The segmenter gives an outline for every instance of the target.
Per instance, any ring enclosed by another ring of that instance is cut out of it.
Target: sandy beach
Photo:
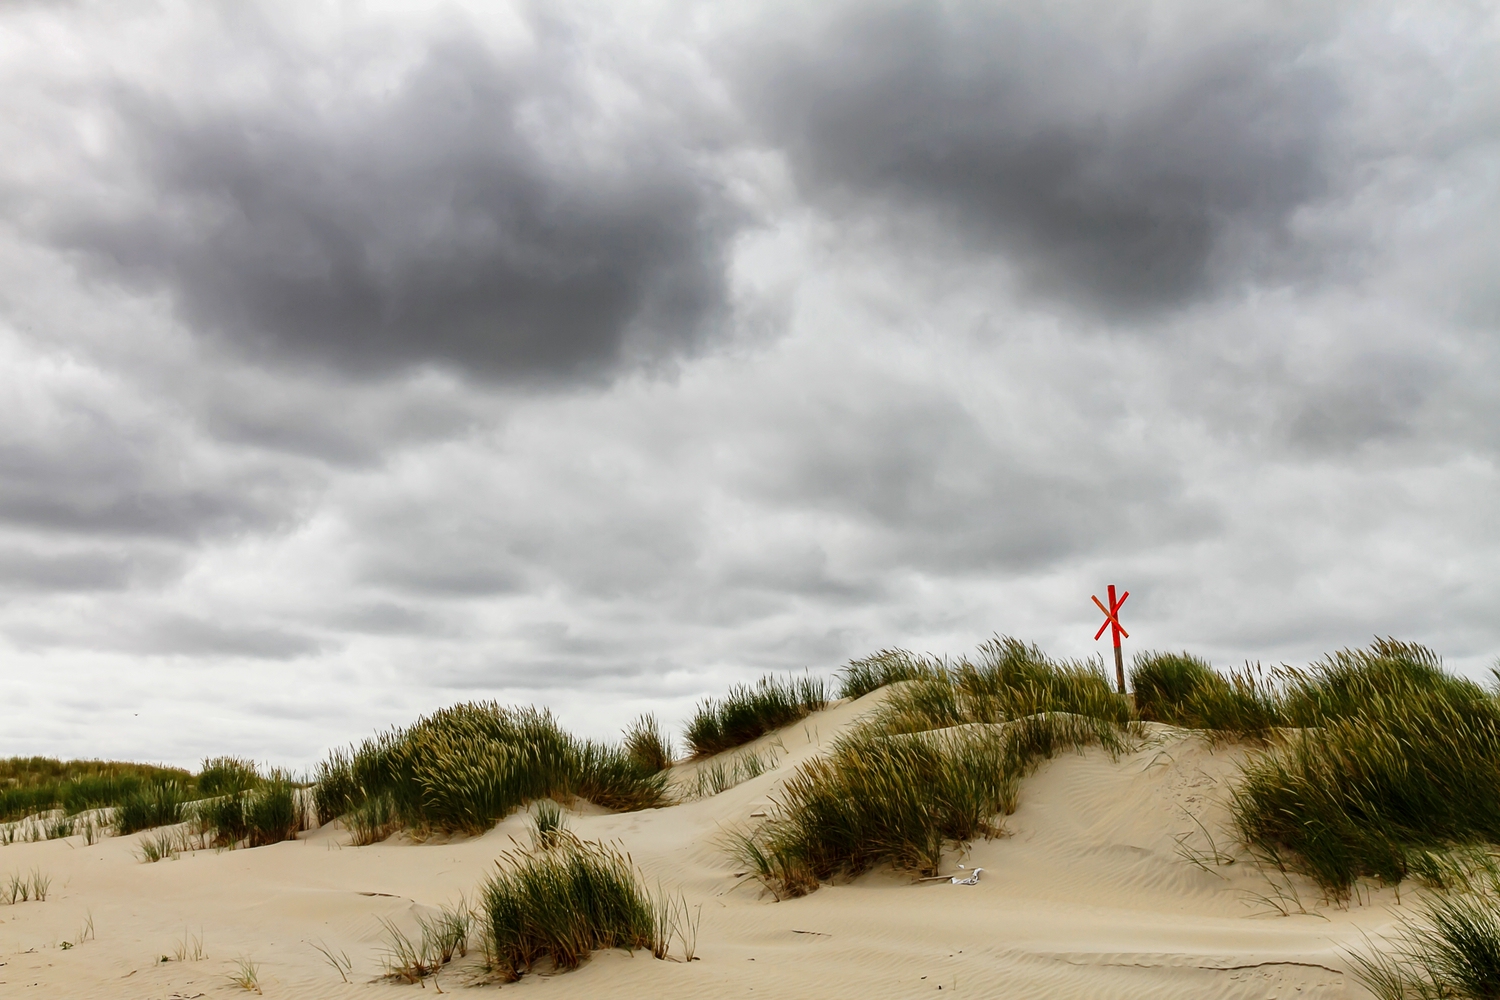
[[[474,895],[501,851],[527,840],[530,815],[515,813],[483,837],[413,843],[405,834],[358,849],[337,821],[285,843],[253,849],[196,852],[150,864],[140,860],[140,836],[108,837],[89,847],[78,837],[0,847],[0,875],[38,871],[52,879],[48,899],[0,907],[0,995],[170,1000],[248,995],[229,979],[242,959],[255,963],[263,995],[312,998],[488,988],[561,998],[616,997],[990,997],[1359,997],[1367,995],[1350,973],[1345,950],[1391,927],[1399,910],[1395,890],[1364,891],[1348,909],[1323,904],[1315,887],[1247,863],[1194,865],[1182,855],[1231,847],[1226,796],[1240,748],[1215,747],[1188,732],[1153,726],[1151,745],[1115,761],[1098,748],[1049,760],[1021,786],[1020,803],[1000,838],[977,842],[945,866],[960,875],[982,866],[978,885],[922,882],[887,868],[780,903],[740,872],[722,846],[725,831],[754,822],[798,763],[817,753],[884,696],[880,692],[812,715],[748,748],[777,756],[773,770],[713,796],[654,810],[614,814],[580,802],[566,811],[568,827],[584,839],[616,842],[633,857],[649,883],[681,895],[700,917],[695,960],[683,963],[680,943],[663,962],[644,952],[598,952],[578,970],[488,986],[476,949],[419,987],[382,978],[388,921],[414,933],[418,917]],[[349,983],[315,945],[350,961]],[[680,764],[672,780],[685,789],[697,764]]]

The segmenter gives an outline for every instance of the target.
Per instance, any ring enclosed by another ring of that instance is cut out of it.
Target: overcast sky
[[[466,698],[548,705],[577,732],[607,737],[645,708],[677,726],[698,699],[769,671],[832,669],[887,645],[958,654],[997,631],[1072,657],[1106,652],[1089,594],[1126,588],[1127,649],[1193,649],[1221,665],[1306,661],[1383,634],[1430,643],[1453,668],[1481,677],[1500,650],[1500,16],[1492,2],[971,2],[287,4],[7,3],[0,15],[0,751],[184,762],[227,752],[306,767],[334,746]]]

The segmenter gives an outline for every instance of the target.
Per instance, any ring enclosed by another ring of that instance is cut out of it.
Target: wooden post
[[[1116,602],[1116,587],[1112,583],[1108,588],[1108,600],[1112,615],[1111,628],[1117,677],[1118,692],[1123,695],[1125,691],[1125,682],[1121,644],[1121,631],[1116,615],[1123,600]]]
[[[1116,599],[1116,586],[1112,584],[1107,587],[1108,606],[1100,602],[1096,595],[1092,597],[1093,602],[1105,615],[1105,621],[1096,632],[1095,639],[1098,640],[1106,629],[1111,630],[1117,678],[1117,686],[1120,694],[1126,694],[1121,643],[1121,636],[1130,637],[1119,622],[1118,614],[1121,607],[1130,594],[1127,590]]]

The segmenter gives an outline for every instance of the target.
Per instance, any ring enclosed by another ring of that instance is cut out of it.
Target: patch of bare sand
[[[986,868],[978,886],[925,883],[885,871],[779,904],[740,878],[721,848],[722,832],[764,810],[782,779],[880,700],[880,693],[815,715],[749,748],[775,752],[776,768],[721,794],[663,809],[615,815],[591,808],[568,813],[569,826],[583,838],[619,841],[655,883],[701,907],[697,962],[657,961],[644,953],[600,953],[573,973],[530,976],[502,990],[554,998],[818,998],[993,997],[1324,998],[1366,995],[1348,973],[1342,950],[1392,925],[1393,892],[1375,892],[1347,911],[1318,905],[1316,891],[1301,883],[1276,886],[1246,863],[1204,871],[1181,858],[1179,840],[1206,851],[1209,837],[1228,847],[1227,787],[1239,750],[1214,749],[1185,734],[1159,729],[1156,745],[1116,761],[1096,750],[1046,762],[1024,785],[1006,837],[978,844],[951,863]],[[41,870],[54,880],[48,901],[0,907],[0,997],[136,998],[244,997],[228,978],[239,958],[256,962],[264,996],[306,998],[415,995],[421,990],[463,991],[478,972],[475,953],[423,987],[380,981],[385,919],[414,930],[417,915],[474,894],[501,849],[527,839],[527,816],[515,815],[481,838],[417,844],[401,839],[354,849],[337,823],[287,844],[225,853],[203,852],[153,864],[138,861],[139,837],[111,838],[86,847],[79,838],[0,848],[0,872]],[[313,945],[347,954],[354,967],[348,985]],[[96,936],[78,944],[80,930],[91,917]],[[693,783],[690,764],[673,779],[683,788]],[[193,960],[194,939],[200,940],[207,956]]]

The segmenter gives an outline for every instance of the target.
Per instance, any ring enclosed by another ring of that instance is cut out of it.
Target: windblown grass
[[[419,833],[481,833],[518,808],[535,799],[581,797],[610,809],[639,809],[663,804],[667,775],[647,767],[620,748],[578,739],[563,732],[546,710],[504,708],[495,703],[458,705],[424,718],[407,729],[395,729],[367,741],[350,752],[335,752],[318,768],[317,811],[321,819],[336,816],[380,830],[392,823]]]
[[[894,691],[875,714],[878,726],[888,732],[914,733],[972,723],[997,723],[1043,713],[1062,712],[1103,720],[1122,727],[1134,720],[1130,700],[1116,693],[1100,662],[1054,661],[1037,647],[1009,637],[997,637],[980,645],[973,659],[964,657],[946,666],[927,661],[932,674],[914,679]]]
[[[938,678],[946,675],[947,667],[943,661],[902,649],[884,649],[868,657],[852,660],[839,671],[840,698],[858,698],[884,686],[901,681]]]
[[[657,904],[642,886],[640,875],[628,858],[609,845],[582,841],[562,830],[552,848],[503,852],[496,872],[482,888],[481,910],[487,955],[501,980],[514,981],[548,959],[559,970],[576,968],[592,951],[608,948],[649,949],[657,959],[665,957],[672,932],[659,916]]]
[[[996,816],[1014,811],[1018,783],[1038,762],[1066,750],[1099,744],[1116,753],[1127,747],[1128,735],[1112,720],[1049,712],[995,725],[972,725],[944,731],[888,734],[868,726],[836,741],[829,755],[806,762],[785,784],[769,819],[756,830],[732,835],[731,852],[780,898],[805,894],[837,876],[853,876],[882,863],[924,875],[936,874],[946,845],[998,834]]]
[[[624,753],[645,772],[652,773],[663,771],[671,767],[674,759],[671,741],[655,715],[647,713],[639,717],[625,733]]]
[[[1183,727],[1210,731],[1221,739],[1266,740],[1274,729],[1287,723],[1281,691],[1256,667],[1221,675],[1205,661],[1185,653],[1149,653],[1137,656],[1130,675],[1137,713],[1143,721],[1155,721]]]
[[[1435,1000],[1448,997],[1457,1000],[1490,1000],[1500,995],[1500,878],[1493,858],[1486,858],[1484,864],[1457,873],[1458,877],[1441,892],[1420,900],[1415,913],[1402,916],[1400,931],[1380,942],[1367,940],[1367,948],[1349,953],[1356,976],[1378,1000]]]
[[[1134,694],[1139,719],[1184,726],[1185,705],[1203,689],[1223,685],[1223,679],[1207,662],[1186,652],[1178,653],[1137,653],[1130,674],[1130,686]]]
[[[1246,764],[1231,805],[1242,838],[1260,857],[1311,876],[1333,901],[1346,899],[1357,878],[1372,877],[1386,883],[1400,883],[1429,852],[1463,845],[1500,842],[1500,701],[1471,682],[1444,673],[1434,653],[1413,644],[1383,640],[1364,650],[1344,650],[1305,671],[1289,671],[1280,711],[1296,728]]]
[[[827,691],[823,679],[810,677],[780,679],[768,674],[753,685],[737,685],[721,700],[709,699],[699,705],[686,730],[685,739],[694,757],[707,757],[752,741],[767,733],[800,720],[827,706]]]

